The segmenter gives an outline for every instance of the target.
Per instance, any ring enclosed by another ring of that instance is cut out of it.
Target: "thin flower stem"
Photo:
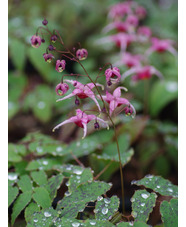
[[[95,179],[93,180],[97,180],[108,168],[112,163],[112,161],[111,161],[103,168],[104,169],[100,171],[99,174],[95,175],[97,176],[93,178]]]
[[[82,167],[85,168],[85,167],[81,161],[71,152],[70,152],[75,161]]]
[[[117,146],[117,150],[119,159],[120,166],[119,164],[120,172],[121,181],[122,197],[122,210],[123,214],[125,213],[125,209],[124,196],[124,186],[123,175],[122,168],[121,157],[120,152],[119,145],[116,132],[116,128],[114,123],[111,117],[107,108],[106,107],[105,101],[104,101],[102,96],[96,84],[89,75],[88,73],[81,62],[76,57],[67,47],[65,47],[62,39],[58,31],[56,30],[55,30],[58,35],[60,39],[61,43],[68,52],[74,59],[75,61],[79,63],[82,68],[89,79],[94,85],[97,91],[100,96],[101,100],[102,101],[104,106],[106,110],[107,115],[113,126],[114,130],[114,134]]]

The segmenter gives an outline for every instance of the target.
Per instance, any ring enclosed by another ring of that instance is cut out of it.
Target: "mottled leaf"
[[[166,201],[163,201],[160,206],[160,210],[162,217],[163,222],[165,227],[168,227],[172,226],[177,227],[178,225],[178,200],[176,199],[171,199],[170,202]]]
[[[33,198],[37,203],[38,204],[44,209],[47,208],[51,206],[51,202],[52,202],[48,192],[44,187],[37,187],[39,188],[35,188],[34,191]]]
[[[45,186],[45,187],[49,194],[51,199],[54,199],[56,197],[57,191],[60,187],[61,183],[62,184],[64,176],[60,174],[59,174],[55,176],[53,176],[50,178]]]
[[[84,183],[93,181],[93,177],[92,170],[89,168],[87,168],[83,170],[83,171],[82,173],[80,169],[79,173],[77,170],[76,173],[74,176],[70,177],[70,178],[67,184],[65,185],[67,185],[70,192],[71,192],[76,189],[79,185]]]
[[[79,187],[70,194],[70,193],[60,201],[59,202],[57,206],[57,208],[58,210],[62,208],[64,208],[62,211],[61,215],[65,217],[76,217],[78,212],[84,209],[87,203],[91,201],[95,201],[97,198],[99,196],[106,193],[110,188],[110,185],[104,182],[95,181],[93,182],[88,182],[79,186]]]
[[[135,220],[147,222],[148,219],[151,212],[152,212],[154,205],[155,207],[156,199],[157,195],[154,193],[150,193],[145,190],[140,190],[136,191],[131,199],[132,205],[132,214],[135,219]]]
[[[165,179],[160,176],[147,175],[142,179],[137,181],[133,181],[132,184],[141,185],[146,186],[144,187],[149,188],[160,194],[165,196],[169,196],[178,197],[178,188],[177,186],[172,184],[170,181]]]
[[[113,196],[110,198],[104,198],[104,200],[102,196],[101,196],[97,198],[97,200],[94,212],[97,220],[107,220],[111,219],[114,213],[118,210],[119,204],[120,202],[118,197],[117,196]]]
[[[11,220],[12,226],[13,224],[15,221],[15,220],[17,217],[26,206],[30,201],[32,197],[32,192],[28,191],[29,192],[25,192],[19,195],[19,196],[16,200],[13,207],[13,211],[12,213]]]
[[[39,170],[37,169],[42,170],[49,170],[53,169],[54,166],[58,164],[60,165],[61,161],[59,158],[42,158],[40,159],[34,160],[30,162],[26,168],[26,170]]]
[[[139,221],[131,222],[133,221],[129,222],[122,222],[116,225],[118,227],[132,227],[130,226],[137,227],[148,227],[149,225],[143,222]]]
[[[35,213],[29,221],[27,225],[27,227],[39,227],[43,226],[48,227],[55,226],[57,226],[53,224],[55,220],[56,220],[58,216],[58,212],[51,207],[50,207],[46,209],[45,209],[40,212]]]
[[[33,202],[31,202],[26,208],[24,213],[25,219],[27,222],[31,221],[32,220],[32,216],[35,212],[39,212],[40,210],[39,206],[35,203]]]

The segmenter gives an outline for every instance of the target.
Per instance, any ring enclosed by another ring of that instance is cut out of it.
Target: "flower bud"
[[[65,70],[65,66],[66,64],[65,60],[57,60],[56,63],[56,71],[61,72],[64,70]]]
[[[45,43],[45,39],[43,37],[41,40],[42,43]]]
[[[75,105],[78,105],[76,106],[80,105],[80,103],[79,99],[76,98],[75,101]]]
[[[48,23],[48,22],[45,18],[42,22],[42,23],[45,27]]]
[[[51,51],[55,50],[55,47],[53,45],[49,45],[48,48],[49,51]]]
[[[56,36],[58,35],[52,35],[50,38],[53,43],[55,43],[58,37]]]
[[[83,48],[84,49],[78,49],[76,52],[76,57],[80,60],[85,60],[86,59],[88,55],[88,51],[87,50]]]
[[[31,44],[34,48],[38,48],[41,44],[41,37],[36,35],[33,35],[31,39]]]
[[[111,86],[112,84],[113,83],[109,80],[107,83],[108,86]]]
[[[54,57],[52,54],[50,54],[44,53],[43,56],[46,62],[51,63],[51,62]]]
[[[55,89],[57,95],[61,96],[65,94],[69,89],[69,85],[65,83],[61,83],[57,85]]]
[[[131,116],[133,113],[134,112],[131,106],[129,105],[125,107],[124,110],[124,111],[127,116]]]
[[[94,128],[97,129],[101,128],[100,127],[98,122],[95,122],[94,124]]]

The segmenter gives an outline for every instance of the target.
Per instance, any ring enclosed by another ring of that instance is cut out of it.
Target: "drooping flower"
[[[130,25],[131,26],[135,27],[138,26],[139,21],[137,16],[130,14],[132,15],[128,15],[126,19],[126,23]]]
[[[123,109],[125,113],[127,116],[131,116],[134,112],[134,108],[131,107],[131,104],[130,104]]]
[[[151,29],[149,27],[145,26],[140,26],[137,31],[137,35],[138,39],[140,42],[144,42],[149,41],[147,40],[151,37],[152,33]]]
[[[121,21],[115,21],[115,22],[108,24],[103,30],[104,33],[106,33],[113,29],[115,29],[119,32],[127,32],[129,29],[129,24],[125,22]]]
[[[56,86],[55,90],[57,95],[61,96],[65,94],[69,89],[69,85],[65,83],[60,83]]]
[[[43,56],[46,62],[51,63],[51,62],[54,57],[51,53],[47,54],[49,53],[44,53]]]
[[[114,19],[120,18],[131,13],[131,9],[130,4],[127,3],[129,2],[124,2],[126,3],[119,3],[114,5],[110,7],[109,15],[107,15],[111,18],[115,18]]]
[[[139,19],[141,19],[145,18],[145,17],[147,13],[145,8],[141,6],[138,6],[135,10],[135,12]]]
[[[115,63],[118,66],[120,66],[124,64],[125,65],[129,68],[136,66],[142,65],[141,64],[141,60],[144,58],[140,55],[132,55],[132,54],[128,52],[124,52],[121,58],[122,59]]]
[[[31,38],[31,43],[32,47],[37,48],[41,45],[42,40],[40,36],[36,35],[33,35]]]
[[[65,66],[66,64],[65,60],[57,60],[56,63],[56,71],[60,72],[64,72],[62,71],[65,70]]]
[[[120,70],[116,67],[112,67],[114,68],[110,68],[105,71],[106,80],[108,84],[108,86],[112,85],[112,83],[116,83],[120,81],[121,77]]]
[[[80,60],[85,60],[86,59],[88,55],[88,51],[86,49],[82,48],[83,49],[78,49],[76,52],[76,57]]]
[[[134,67],[130,69],[123,74],[121,78],[123,80],[127,77],[131,75],[133,75],[132,78],[134,81],[141,80],[149,79],[153,76],[151,75],[155,75],[157,76],[161,79],[163,79],[163,75],[154,67],[149,65],[145,66],[140,66]]]
[[[174,55],[177,55],[177,52],[173,46],[173,41],[171,40],[166,39],[164,40],[159,39],[155,37],[154,36],[151,40],[152,44],[152,46],[148,49],[146,53],[149,55],[150,54],[155,51],[159,53],[161,53],[167,51],[168,51]]]
[[[46,17],[42,22],[42,23],[45,27],[48,23],[48,20],[47,22]]]
[[[58,38],[57,35],[56,36],[55,34],[51,36],[50,39],[54,44]]]
[[[90,121],[94,120],[99,121],[103,123],[108,127],[109,127],[107,122],[100,118],[92,114],[88,115],[79,109],[77,109],[76,112],[76,116],[74,116],[70,118],[67,120],[66,120],[59,124],[55,127],[54,127],[53,131],[55,131],[55,130],[63,125],[70,123],[74,123],[79,127],[83,128],[84,129],[84,133],[82,139],[86,137],[87,133],[87,125]]]
[[[124,91],[128,90],[124,87],[119,87],[114,90],[113,94],[112,94],[107,91],[106,92],[106,96],[102,96],[102,97],[109,105],[109,114],[112,115],[112,114],[116,108],[122,105],[129,106],[130,104],[130,106],[133,110],[133,114],[135,114],[135,110],[134,108],[127,99],[121,97],[121,90],[126,90]],[[99,95],[98,98],[100,98]]]
[[[101,109],[97,100],[93,91],[92,90],[95,86],[93,83],[91,83],[85,84],[85,85],[75,80],[63,80],[66,82],[72,84],[75,88],[72,93],[66,96],[65,97],[58,100],[56,101],[60,101],[73,97],[73,96],[77,96],[81,99],[84,99],[89,97],[90,98],[95,102],[100,112],[101,112]],[[96,86],[101,86],[103,90],[103,85],[96,83]]]

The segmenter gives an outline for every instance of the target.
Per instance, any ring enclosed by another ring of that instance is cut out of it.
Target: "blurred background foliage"
[[[96,40],[104,36],[101,31],[108,23],[107,13],[110,5],[119,2],[115,0],[90,1],[84,0],[23,0],[9,0],[9,77],[8,81],[9,91],[9,99],[8,103],[9,113],[9,143],[19,143],[28,133],[39,131],[56,139],[69,148],[73,153],[73,141],[82,137],[82,131],[72,124],[62,128],[53,134],[51,129],[58,123],[66,118],[75,106],[73,98],[56,104],[55,86],[61,79],[59,73],[55,71],[55,65],[45,63],[42,56],[47,46],[47,42],[37,49],[32,48],[30,44],[30,38],[36,32],[36,28],[41,25],[45,16],[49,22],[48,26],[51,30],[58,29],[66,44],[69,48],[78,47],[80,41],[81,46],[88,49],[89,55],[87,59],[83,64],[91,76],[95,77],[101,67],[107,62],[114,63],[118,56],[119,50],[106,44],[101,46],[96,44]],[[125,177],[125,187],[129,189],[130,182],[134,179],[139,179],[149,172],[170,179],[173,183],[177,184],[177,150],[178,146],[177,131],[177,59],[169,53],[159,54],[154,53],[149,61],[166,77],[162,83],[155,76],[149,81],[142,81],[133,86],[128,78],[124,84],[129,91],[126,95],[134,105],[137,111],[136,119],[132,119],[121,114],[114,119],[116,123],[118,136],[122,145],[121,149],[122,153],[133,147],[134,154],[131,160],[124,169]],[[139,0],[137,1],[146,8],[148,13],[147,17],[142,23],[151,27],[155,36],[165,39],[173,39],[177,44],[177,0],[161,0],[157,1]],[[89,128],[90,136],[87,140],[97,144],[89,150],[79,152],[75,149],[76,154],[87,166],[91,166],[97,174],[108,164],[108,157],[115,155],[113,134],[105,130],[96,132],[91,124]],[[112,164],[100,179],[113,181],[115,190],[120,189],[118,165]],[[82,73],[81,69],[76,63],[70,62],[67,60],[67,73]],[[147,112],[144,112],[144,94],[145,86],[150,87],[145,94]],[[63,159],[63,163],[71,161],[72,156],[68,155]],[[17,158],[16,165],[18,169],[21,159]],[[128,189],[125,194],[130,197],[132,193]],[[125,67],[121,67],[121,72],[126,71]],[[14,163],[10,160],[10,170]],[[130,47],[139,50],[139,46]],[[28,152],[36,152],[34,148]],[[87,102],[85,106],[91,104]]]

